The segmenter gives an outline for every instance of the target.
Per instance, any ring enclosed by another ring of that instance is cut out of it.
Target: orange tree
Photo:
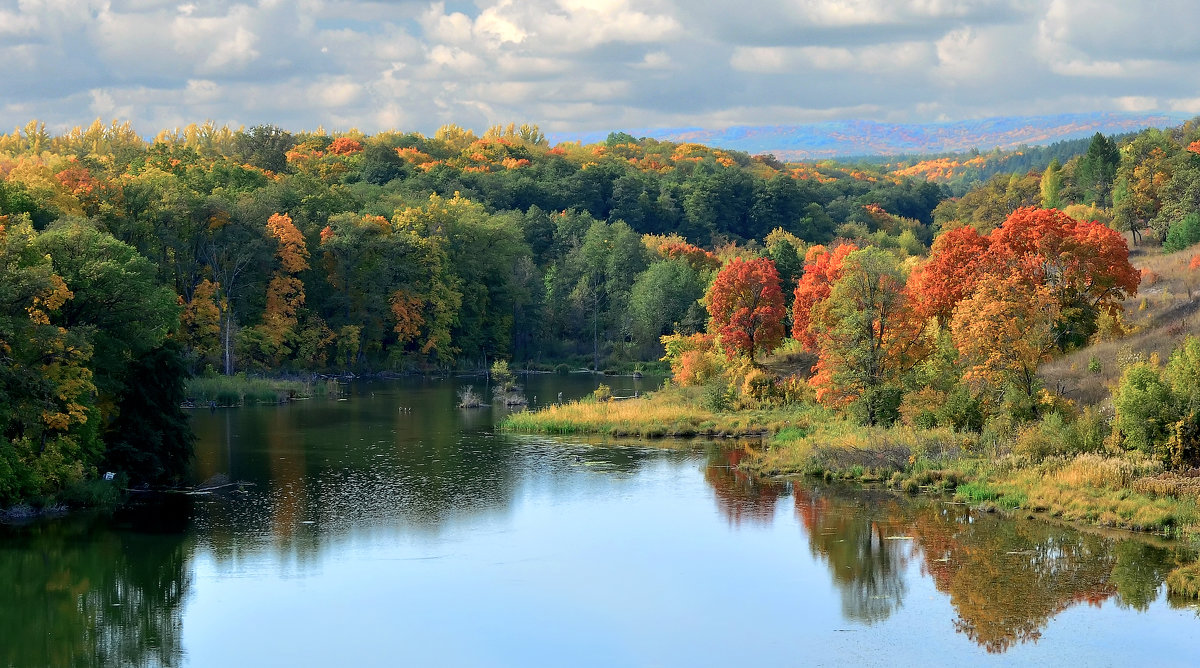
[[[922,319],[909,307],[903,274],[896,258],[886,251],[872,247],[852,252],[844,258],[841,276],[833,285],[828,297],[813,307],[811,330],[817,341],[820,358],[810,383],[816,390],[818,400],[829,406],[852,406],[866,424],[889,423],[895,419],[903,391],[902,378],[925,354]]]
[[[989,272],[1002,276],[1017,276],[1028,285],[1046,285],[1057,302],[1060,313],[1055,325],[1055,343],[1061,350],[1083,345],[1096,330],[1096,320],[1100,311],[1118,312],[1125,297],[1136,293],[1141,274],[1128,262],[1128,247],[1119,233],[1097,222],[1080,222],[1057,210],[1024,207],[1016,210],[990,235]]]
[[[734,258],[720,270],[705,296],[713,328],[717,330],[719,341],[730,360],[738,353],[747,355],[753,364],[756,351],[771,352],[782,342],[784,333],[783,320],[785,312],[778,274],[773,262],[764,258],[749,260]]]
[[[849,243],[842,243],[831,251],[822,245],[813,246],[808,251],[805,258],[804,272],[794,291],[792,336],[810,350],[814,350],[817,344],[815,334],[810,331],[813,307],[828,297],[834,282],[841,277],[843,263],[847,255],[859,249],[856,245]]]
[[[1060,315],[1059,307],[1049,288],[1043,285],[1031,285],[1017,276],[986,275],[981,279],[973,294],[961,302],[955,310],[951,326],[954,343],[966,365],[964,380],[977,386],[998,389],[1008,384],[1016,385],[1027,397],[1032,398],[1038,388],[1037,367],[1048,359],[1055,345],[1054,326]]]

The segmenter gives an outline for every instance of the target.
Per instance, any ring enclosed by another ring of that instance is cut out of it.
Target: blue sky
[[[233,126],[273,123],[289,129],[414,130],[429,133],[450,122],[481,130],[494,123],[534,122],[549,132],[585,132],[627,128],[786,125],[856,118],[895,122],[921,122],[1088,111],[1200,113],[1200,5],[1190,0],[1111,2],[1088,0],[764,0],[737,3],[707,0],[482,0],[463,2],[321,0],[226,2],[161,2],[157,0],[0,0],[0,130],[37,118],[59,130],[101,119],[131,120],[142,134],[208,120]]]

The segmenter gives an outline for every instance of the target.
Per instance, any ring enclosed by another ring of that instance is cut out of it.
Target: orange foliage
[[[1198,255],[1193,256],[1189,264],[1189,270],[1195,271],[1200,269],[1200,254],[1196,254]]]
[[[204,278],[194,289],[191,300],[186,304],[181,315],[181,321],[184,341],[193,348],[204,353],[215,351],[219,345],[221,312],[214,298],[220,285]]]
[[[327,225],[320,230],[320,244],[323,245],[332,241],[336,236],[331,226]]]
[[[398,156],[407,162],[417,165],[423,165],[434,161],[433,157],[415,148],[409,147],[407,148],[399,148],[395,149]]]
[[[403,346],[419,337],[421,327],[425,322],[420,310],[424,307],[424,301],[418,297],[409,294],[402,289],[394,292],[390,299],[391,310],[396,320],[394,330],[398,336],[397,343]]]
[[[665,351],[662,361],[668,361],[673,375],[674,382],[684,387],[702,384],[720,372],[719,360],[716,358],[714,337],[710,334],[700,333],[686,336],[678,334],[668,335],[661,338]]]
[[[708,311],[712,317],[713,325],[718,329],[720,342],[730,360],[738,353],[747,354],[753,362],[755,352],[759,350],[770,353],[782,341],[784,333],[783,320],[785,312],[778,274],[773,261],[763,258],[747,261],[740,258],[734,258],[717,275],[707,294]]]
[[[277,345],[281,345],[292,332],[297,322],[297,311],[304,303],[305,299],[303,283],[297,277],[276,274],[268,284],[266,304],[263,316],[263,326],[268,336]]]
[[[810,330],[813,307],[828,297],[834,282],[841,277],[845,257],[859,248],[853,243],[842,243],[835,248],[831,254],[824,245],[815,245],[809,249],[806,255],[804,273],[794,290],[792,335],[808,350],[813,350],[817,343],[814,334]]]
[[[1187,151],[1200,155],[1200,140],[1190,143],[1187,148]]]
[[[347,155],[363,151],[361,143],[348,137],[339,137],[329,145],[328,150],[331,154],[340,155]]]
[[[914,301],[914,306],[923,317],[937,317],[941,324],[946,324],[955,306],[973,290],[990,244],[989,238],[980,236],[976,230],[968,225],[941,234],[934,242],[929,260],[912,273],[909,280],[909,291]]]
[[[714,254],[690,243],[684,242],[664,242],[657,247],[658,254],[667,259],[684,258],[693,269],[699,271],[715,269],[721,265],[720,259]]]
[[[1148,287],[1154,285],[1159,281],[1160,277],[1156,272],[1148,268],[1144,268],[1140,270],[1141,284]]]
[[[954,343],[967,365],[963,380],[999,386],[1006,380],[1014,380],[1032,397],[1038,364],[1048,359],[1055,344],[1054,326],[1061,314],[1058,303],[1048,286],[1028,283],[1020,276],[1003,276],[992,274],[981,277],[974,293],[963,301],[954,312],[951,327]]]
[[[993,265],[992,270],[1000,274],[1016,274],[1031,284],[1049,285],[1061,303],[1076,295],[1085,296],[1091,305],[1111,311],[1118,308],[1125,297],[1135,294],[1140,281],[1140,273],[1128,262],[1128,245],[1119,233],[1097,222],[1078,222],[1058,210],[1024,207],[1011,213],[1003,224],[989,235],[991,242],[989,258]]]
[[[308,269],[308,261],[309,254],[302,234],[287,214],[276,213],[270,216],[267,222],[267,228],[270,234],[278,240],[280,245],[277,254],[284,272],[293,274]]]

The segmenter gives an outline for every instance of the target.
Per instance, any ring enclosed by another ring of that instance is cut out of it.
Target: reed
[[[192,378],[186,383],[185,391],[187,399],[199,407],[214,404],[219,407],[226,407],[257,403],[276,404],[302,398],[318,397],[336,393],[336,385],[331,387],[330,382],[315,382],[308,380],[291,380],[249,377],[240,374],[232,376],[213,376]]]

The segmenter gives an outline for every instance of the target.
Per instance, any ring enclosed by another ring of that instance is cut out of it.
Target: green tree
[[[707,281],[681,257],[655,263],[639,275],[630,292],[629,311],[633,334],[636,340],[644,344],[657,344],[661,336],[677,331],[682,334],[691,334],[701,330],[707,317],[699,301],[704,294]]]
[[[94,352],[90,363],[106,414],[114,412],[108,405],[123,391],[126,369],[136,357],[158,346],[168,334],[177,328],[180,310],[175,292],[157,282],[155,266],[130,246],[82,221],[64,220],[58,222],[35,240],[36,249],[50,257],[55,273],[60,276],[73,295],[51,318],[52,323],[83,335],[91,342]]]
[[[875,247],[853,251],[845,257],[841,277],[833,284],[829,297],[813,307],[813,318],[820,357],[812,383],[817,389],[818,400],[830,405],[850,405],[866,425],[888,424],[897,418],[903,378],[922,357],[921,343],[922,321],[911,315],[913,310],[906,305],[905,278],[894,255]]]
[[[1131,365],[1125,369],[1113,394],[1113,404],[1116,411],[1114,427],[1122,437],[1125,447],[1142,451],[1147,454],[1162,454],[1159,450],[1167,439],[1169,426],[1179,417],[1171,387],[1163,380],[1161,370],[1148,363],[1140,362]]]
[[[1061,208],[1063,204],[1060,196],[1062,185],[1062,169],[1058,159],[1054,157],[1043,173],[1040,185],[1041,195],[1041,207],[1046,208]]]
[[[1111,206],[1111,192],[1120,159],[1120,155],[1115,141],[1099,132],[1093,136],[1086,153],[1080,160],[1075,171],[1076,183],[1084,193],[1086,203],[1102,206]]]

